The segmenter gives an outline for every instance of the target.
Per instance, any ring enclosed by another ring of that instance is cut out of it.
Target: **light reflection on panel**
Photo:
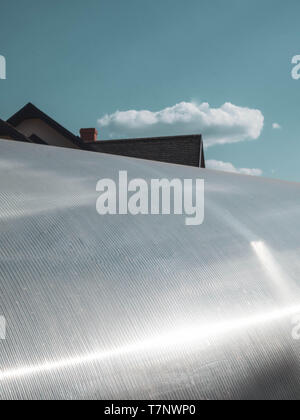
[[[0,141],[0,315],[6,318],[6,340],[0,340],[0,398],[79,399],[115,398],[124,399],[207,399],[300,398],[299,342],[293,339],[293,318],[300,313],[299,275],[300,185],[112,156]],[[205,179],[205,223],[201,226],[185,226],[184,216],[99,216],[96,211],[96,183],[101,178],[117,179],[119,170],[127,170],[129,178]]]

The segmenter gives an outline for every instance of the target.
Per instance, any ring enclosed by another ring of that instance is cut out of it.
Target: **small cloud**
[[[208,160],[206,163],[206,168],[220,171],[233,173],[237,174],[241,174],[253,176],[261,176],[263,175],[263,171],[261,169],[253,168],[252,169],[248,168],[237,168],[232,164],[233,163],[214,160]]]
[[[258,139],[261,134],[264,124],[264,116],[260,110],[236,106],[228,102],[218,108],[212,108],[208,103],[182,102],[175,105],[156,112],[145,110],[130,110],[122,112],[118,111],[112,114],[104,116],[98,120],[100,127],[108,130],[108,136],[119,138],[132,137],[147,137],[189,134],[202,134],[204,138],[204,142],[206,147],[212,146],[218,144],[236,143],[241,141]]]
[[[273,123],[272,126],[273,129],[276,130],[280,130],[282,128],[280,124],[276,123]]]

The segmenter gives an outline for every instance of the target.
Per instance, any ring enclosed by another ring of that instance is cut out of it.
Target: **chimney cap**
[[[80,129],[80,136],[83,141],[83,142],[87,143],[92,142],[96,142],[97,140],[98,134],[98,130],[95,128],[84,128]]]

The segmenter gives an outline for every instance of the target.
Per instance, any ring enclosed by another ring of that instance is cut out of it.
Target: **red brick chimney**
[[[96,128],[95,128],[83,128],[80,130],[80,134],[81,140],[85,143],[97,142],[98,132]]]

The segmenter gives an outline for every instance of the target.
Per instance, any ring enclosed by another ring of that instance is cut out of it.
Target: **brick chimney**
[[[98,132],[96,128],[95,128],[83,128],[80,130],[80,134],[81,140],[85,143],[97,142]]]

